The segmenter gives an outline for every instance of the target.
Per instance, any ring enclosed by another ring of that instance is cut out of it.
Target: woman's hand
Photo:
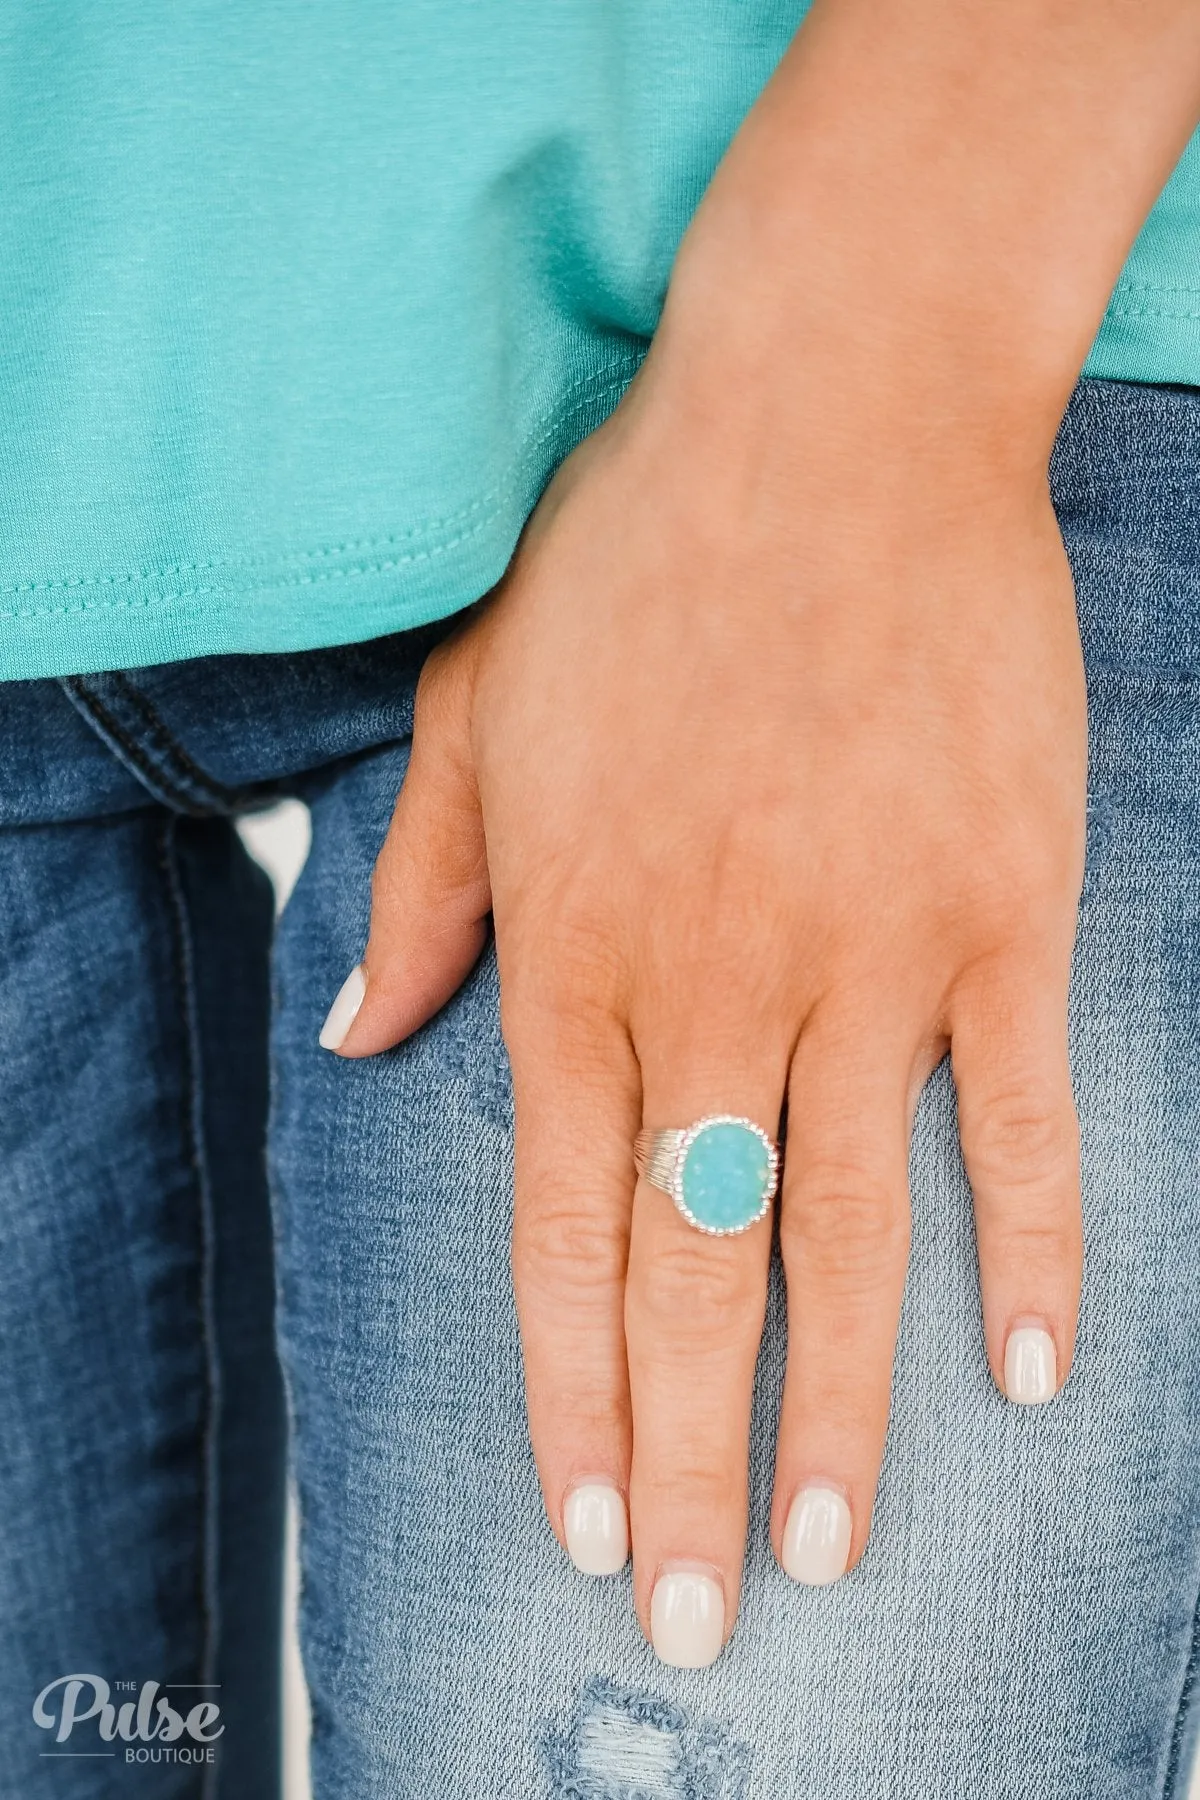
[[[746,1523],[749,1399],[765,1304],[770,1220],[733,1239],[701,1236],[658,1189],[633,1182],[632,1141],[639,1126],[683,1126],[708,1113],[746,1114],[775,1134],[786,1094],[788,1123],[780,1228],[788,1291],[789,1350],[776,1479],[773,1542],[789,1573],[824,1581],[863,1552],[882,1449],[908,1242],[907,1143],[919,1087],[951,1045],[965,1150],[976,1197],[988,1359],[1002,1389],[1014,1332],[1036,1330],[1015,1398],[1049,1399],[1071,1361],[1081,1259],[1076,1128],[1066,1050],[1066,992],[1083,853],[1086,711],[1071,581],[1047,496],[994,492],[972,471],[954,493],[915,480],[888,515],[859,516],[853,468],[790,473],[788,503],[751,480],[727,439],[715,447],[674,411],[649,369],[645,388],[562,469],[491,603],[430,659],[419,688],[412,763],[376,873],[365,1000],[342,1051],[366,1055],[398,1040],[446,999],[477,956],[492,904],[516,1107],[516,1276],[534,1447],[551,1523],[566,1542],[572,1490],[600,1485],[629,1498],[639,1615],[668,1661],[710,1661],[733,1624]],[[623,1501],[578,1500],[580,1559],[624,1560]]]
[[[516,1108],[515,1267],[534,1447],[551,1523],[583,1567],[621,1564],[627,1496],[639,1617],[666,1661],[710,1662],[733,1625],[744,1542],[751,1384],[764,1313],[770,1222],[728,1239],[703,1236],[632,1169],[634,1133],[729,1112],[788,1129],[780,1218],[790,1326],[771,1533],[784,1568],[806,1581],[831,1580],[863,1553],[881,1455],[908,1240],[907,1143],[920,1085],[949,1046],[977,1215],[986,1348],[995,1381],[1016,1400],[1049,1399],[1071,1360],[1081,1262],[1077,1138],[1066,1047],[1066,992],[1084,850],[1086,706],[1071,582],[1045,483],[1052,434],[1130,240],[1192,125],[1200,63],[1200,15],[1184,0],[1016,1],[1001,10],[950,0],[822,0],[738,137],[688,233],[649,361],[612,419],[558,472],[490,602],[430,660],[420,685],[411,766],[377,870],[366,969],[338,1000],[322,1041],[352,1056],[393,1045],[439,1007],[476,960],[493,909]]]

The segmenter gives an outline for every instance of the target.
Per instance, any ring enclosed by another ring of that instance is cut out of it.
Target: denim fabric
[[[82,1727],[61,1747],[31,1723],[32,1702],[44,1686],[74,1672],[165,1683],[175,1703],[223,1697],[230,1741],[240,1747],[222,1796],[270,1795],[278,1703],[277,1613],[284,1431],[280,1384],[272,1343],[272,1254],[263,1165],[271,895],[225,819],[181,819],[130,794],[128,812],[0,831],[0,1050],[4,1070],[0,1136],[0,1795],[206,1795],[187,1768],[43,1759],[43,1750],[98,1750]],[[97,795],[112,799],[119,786],[51,692],[41,718],[66,753],[91,750]],[[5,793],[11,798],[34,739],[16,756],[7,740],[23,709],[0,704]],[[65,791],[67,761],[43,790],[50,810]]]
[[[491,954],[441,1015],[404,1047],[370,1062],[339,1062],[315,1044],[324,1011],[366,935],[369,873],[406,766],[413,686],[427,639],[401,637],[350,650],[204,662],[0,689],[0,1041],[7,1075],[0,1118],[0,1796],[271,1796],[280,1452],[262,1181],[264,1041],[270,1010],[277,1315],[301,1507],[304,1650],[313,1703],[316,1800],[878,1800],[1183,1800],[1199,1712],[1200,1428],[1200,396],[1087,382],[1075,395],[1054,457],[1054,491],[1076,576],[1090,687],[1089,855],[1072,994],[1073,1063],[1083,1128],[1087,1263],[1077,1365],[1048,1409],[1014,1409],[995,1393],[984,1362],[973,1232],[946,1067],[924,1091],[912,1147],[914,1249],[894,1383],[894,1411],[870,1548],[860,1567],[829,1591],[794,1588],[769,1554],[766,1517],[784,1338],[777,1272],[756,1389],[751,1537],[738,1633],[711,1671],[660,1667],[633,1622],[627,1578],[595,1583],[573,1573],[543,1519],[526,1436],[507,1247],[511,1207],[511,1097]],[[218,1682],[226,1728],[213,1766],[50,1760],[31,1703],[43,1685],[76,1669],[137,1682]],[[267,1003],[268,901],[233,837],[232,817],[288,791],[311,806],[313,850],[274,939],[274,1002]]]

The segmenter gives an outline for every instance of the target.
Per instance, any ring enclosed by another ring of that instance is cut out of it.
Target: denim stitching
[[[202,1684],[214,1683],[219,1631],[218,1556],[218,1458],[221,1397],[214,1314],[215,1235],[203,1132],[203,1096],[193,948],[185,894],[179,868],[177,843],[178,821],[167,815],[160,832],[160,857],[172,916],[176,971],[182,1005],[188,1093],[184,1139],[195,1180],[200,1241],[199,1321],[205,1361],[205,1405],[201,1428],[202,1492],[200,1531],[199,1605],[203,1636],[199,1677]],[[201,1790],[203,1800],[215,1800],[217,1766],[205,1766]]]
[[[1200,1594],[1194,1610],[1189,1655],[1180,1692],[1171,1739],[1163,1791],[1163,1800],[1174,1800],[1179,1791],[1178,1784],[1182,1771],[1183,1740],[1194,1695],[1200,1676]]]
[[[110,747],[123,756],[154,797],[184,815],[196,818],[235,812],[241,804],[271,796],[279,792],[279,781],[252,783],[240,790],[229,787],[209,775],[189,756],[148,699],[122,670],[90,677],[65,677],[59,683]],[[151,742],[138,737],[110,702],[123,702],[138,714]],[[102,699],[95,686],[107,682],[116,690]]]
[[[381,573],[438,556],[475,536],[505,511],[502,503],[466,525],[470,517],[495,499],[505,503],[521,485],[528,470],[525,466],[456,513],[422,523],[403,532],[348,541],[338,545],[269,555],[214,558],[113,575],[99,575],[0,584],[0,593],[13,595],[120,586],[184,575],[313,561],[379,548],[391,548],[461,523],[466,526],[455,535],[423,549],[341,570],[325,571],[314,575],[237,584],[237,593],[311,585],[315,582]],[[590,403],[602,400],[627,386],[641,359],[633,357],[604,367],[566,390],[567,395],[580,392],[580,398],[564,411],[556,410],[535,423],[535,428],[550,423],[526,444],[521,455],[524,464]],[[62,606],[0,609],[0,617],[11,619],[115,608],[122,609],[166,603],[160,595],[139,599],[127,597]],[[230,589],[210,585],[180,589],[171,600]]]
[[[206,773],[190,756],[171,732],[150,700],[128,677],[124,671],[115,671],[111,678],[145,722],[147,728],[159,742],[164,756],[176,766],[179,786],[197,788],[222,805],[232,808],[237,802],[237,792]]]
[[[211,812],[212,808],[200,804],[178,787],[125,729],[79,676],[62,679],[61,686],[76,703],[101,736],[111,738],[154,796],[190,817],[202,817]]]

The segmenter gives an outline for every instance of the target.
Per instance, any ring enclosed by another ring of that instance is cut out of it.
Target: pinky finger
[[[1037,1404],[1051,1399],[1065,1380],[1074,1351],[1083,1257],[1078,1125],[1068,1060],[1066,983],[1007,968],[995,970],[952,1020],[952,1063],[958,1092],[961,1140],[975,1204],[985,1333],[989,1364],[997,1385],[1014,1403]]]

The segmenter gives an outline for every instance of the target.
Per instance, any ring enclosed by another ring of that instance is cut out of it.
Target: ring
[[[780,1156],[777,1144],[751,1119],[730,1115],[711,1115],[684,1129],[640,1130],[634,1142],[634,1161],[638,1172],[646,1181],[670,1196],[680,1213],[694,1228],[712,1235],[731,1235],[747,1230],[767,1213],[777,1187]]]

